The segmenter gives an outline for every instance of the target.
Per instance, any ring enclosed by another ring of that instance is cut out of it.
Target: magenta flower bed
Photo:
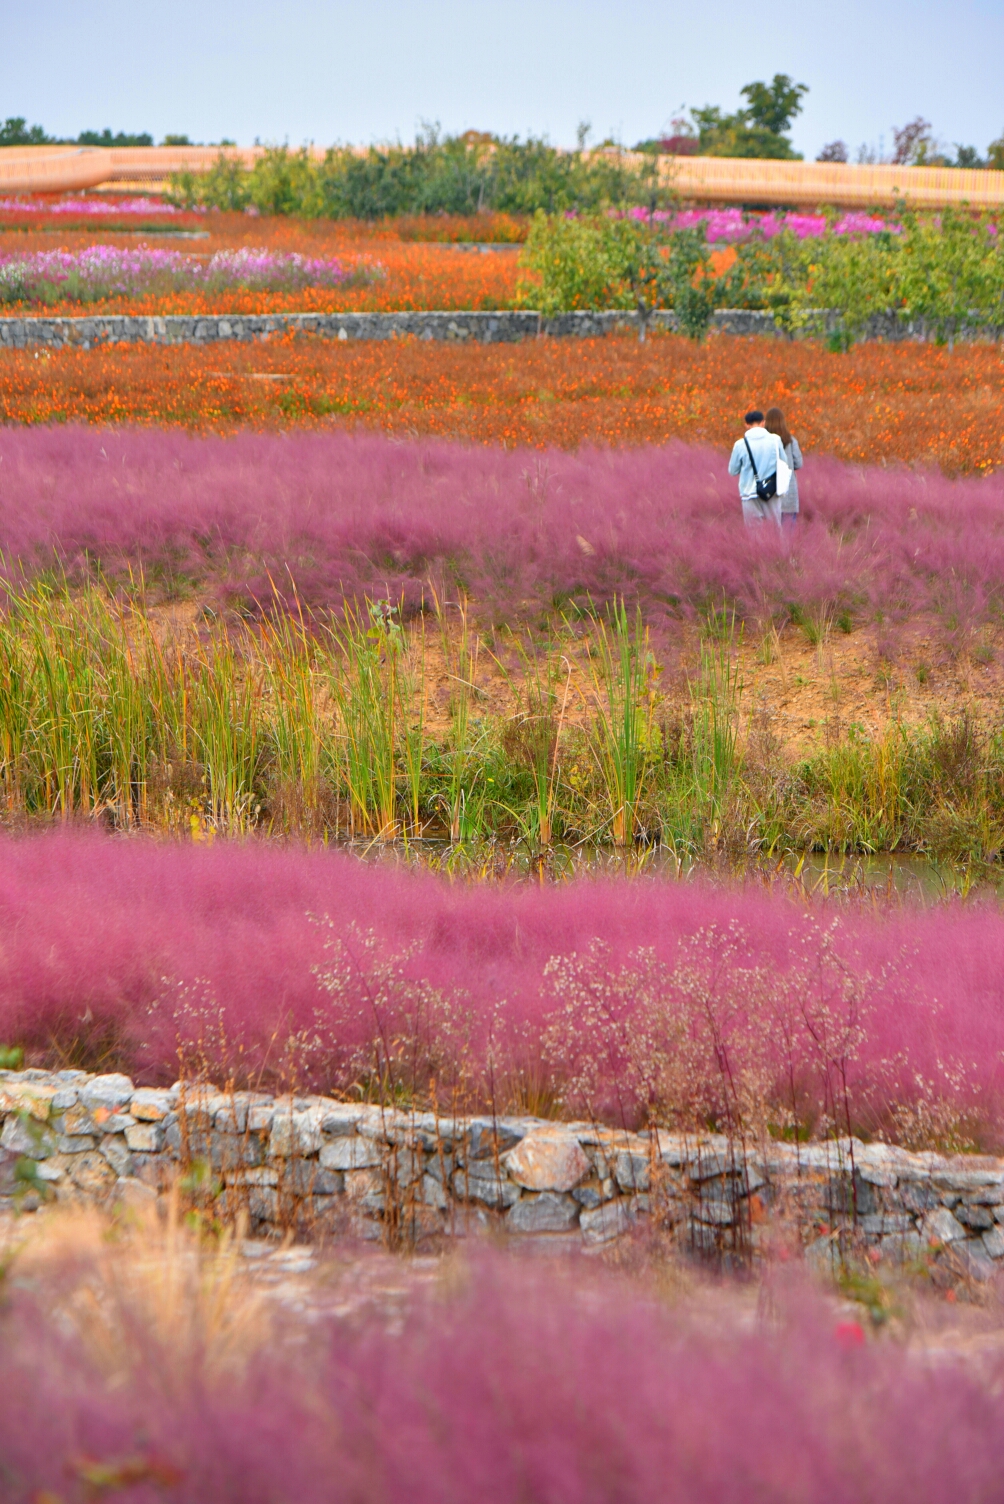
[[[681,984],[669,975],[680,960],[718,967],[711,1000],[740,1067],[750,1049],[778,1036],[764,995],[784,976],[806,975],[805,998],[818,1011],[820,962],[831,1020],[842,1016],[840,975],[853,979],[862,1038],[849,1049],[851,1088],[860,1122],[878,1121],[887,1102],[927,1101],[979,1119],[982,1141],[999,1142],[1004,1080],[1004,916],[988,905],[841,915],[827,963],[824,934],[835,913],[822,906],[812,915],[776,893],[660,880],[581,880],[556,888],[459,886],[332,852],[220,843],[208,848],[69,833],[3,840],[0,850],[0,1043],[24,1044],[31,1058],[50,1061],[82,1049],[151,1083],[175,1080],[178,1043],[203,1055],[211,1071],[274,1083],[283,1075],[283,1046],[293,1034],[322,1041],[300,1058],[301,1083],[344,1090],[381,1039],[419,1040],[422,1051],[447,1059],[463,1045],[469,1067],[484,1072],[491,1057],[502,1097],[514,1070],[551,1071],[559,1086],[588,1067],[598,1083],[593,1098],[568,1105],[638,1122],[647,1107],[631,1079],[624,1037],[644,1004],[643,989],[616,985],[644,949],[665,968],[660,993],[672,1002]],[[781,1046],[771,1043],[768,1063],[783,1077],[788,1065]],[[810,1062],[804,1080],[808,1099],[822,1089]],[[336,991],[321,986],[319,974],[339,977]]]
[[[442,1296],[413,1299],[402,1320],[390,1323],[379,1309],[350,1320],[304,1319],[284,1310],[275,1342],[213,1375],[211,1359],[158,1339],[125,1290],[109,1288],[101,1313],[126,1339],[96,1352],[46,1300],[61,1284],[51,1274],[35,1295],[16,1287],[2,1317],[5,1387],[0,1423],[5,1499],[15,1504],[58,1498],[71,1503],[109,1493],[133,1504],[166,1497],[187,1504],[352,1504],[374,1500],[396,1504],[728,1504],[755,1500],[768,1504],[989,1504],[999,1498],[1004,1459],[1004,1405],[999,1358],[988,1358],[980,1371],[951,1358],[932,1363],[893,1342],[867,1342],[859,1325],[776,1287],[774,1331],[701,1333],[644,1286],[581,1268],[564,1272],[497,1257],[476,1259]]]
[[[351,274],[337,260],[306,257],[298,253],[249,248],[217,251],[205,259],[186,253],[140,245],[130,249],[98,244],[79,251],[58,249],[0,256],[0,304],[60,297],[86,302],[117,295],[140,295],[151,291],[218,290],[245,288],[295,291],[307,287],[332,287],[342,285]]]
[[[150,214],[175,215],[183,211],[163,200],[146,197],[113,199],[91,198],[76,199],[72,198],[51,199],[14,197],[0,200],[0,212],[12,213],[64,214],[99,217],[118,214],[137,214],[146,216]],[[200,207],[186,212],[205,213],[205,209]]]
[[[181,576],[232,598],[270,601],[273,580],[313,606],[338,606],[345,598],[378,597],[417,603],[430,580],[452,599],[461,589],[498,620],[569,602],[604,604],[620,594],[643,605],[651,620],[668,622],[725,602],[753,621],[797,607],[808,613],[845,608],[867,620],[879,607],[887,623],[916,612],[935,612],[945,637],[956,637],[1000,609],[1004,584],[1004,473],[965,481],[895,469],[864,469],[810,456],[800,477],[803,521],[790,554],[776,538],[751,539],[741,525],[735,482],[726,473],[725,455],[679,443],[636,450],[527,453],[345,434],[193,438],[177,433],[69,429],[0,431],[0,556],[7,571],[49,568],[58,559],[72,576],[90,561],[113,575],[132,564],[159,576]]]
[[[747,239],[757,231],[765,239],[772,239],[786,230],[794,233],[799,240],[819,238],[829,233],[844,236],[876,234],[887,230],[895,234],[900,233],[900,226],[864,212],[848,212],[833,221],[831,230],[826,216],[818,214],[781,213],[774,211],[756,214],[736,208],[686,210],[682,211],[651,211],[642,205],[627,211],[628,217],[645,222],[650,219],[669,224],[675,229],[688,229],[703,225],[708,243],[734,243]]]

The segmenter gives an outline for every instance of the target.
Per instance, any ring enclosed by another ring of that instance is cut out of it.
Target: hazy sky
[[[36,9],[1,0],[8,15],[0,57],[0,116],[23,115],[62,136],[90,127],[188,133],[193,140],[360,142],[412,138],[422,120],[437,121],[450,133],[471,127],[509,134],[543,133],[557,144],[573,144],[578,121],[591,120],[596,140],[609,134],[630,144],[667,126],[680,107],[716,103],[735,109],[743,83],[787,71],[811,90],[794,130],[795,146],[809,157],[831,139],[891,145],[891,129],[922,113],[942,140],[979,146],[1004,133],[1004,0],[793,0],[785,6],[678,0],[493,0],[284,0],[174,0],[159,5],[128,0],[47,0]]]

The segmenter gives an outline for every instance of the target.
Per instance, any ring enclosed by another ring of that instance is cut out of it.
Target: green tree
[[[801,99],[809,90],[805,84],[795,84],[789,74],[777,73],[769,85],[759,81],[744,86],[739,93],[749,101],[746,114],[752,124],[779,135],[787,131],[792,120],[802,109]]]
[[[706,106],[691,112],[699,133],[699,150],[702,155],[784,159],[800,159],[785,131],[793,118],[801,109],[801,98],[809,90],[805,84],[795,84],[788,74],[776,74],[770,85],[759,81],[746,85],[740,92],[748,101],[747,106],[731,114],[723,112],[718,106]]]
[[[723,305],[733,293],[733,277],[713,277],[704,226],[670,231],[651,221],[633,218],[548,216],[541,210],[536,214],[520,263],[537,276],[521,285],[521,301],[549,316],[565,311],[600,309],[632,309],[638,312],[642,337],[651,311],[657,308],[674,308],[685,332],[695,339],[703,338],[715,308]]]
[[[137,147],[148,147],[153,145],[153,136],[149,133],[129,133],[121,132],[113,133],[107,126],[103,131],[91,130],[82,131],[77,138],[77,144],[108,148]]]
[[[47,144],[50,140],[42,126],[37,124],[29,127],[24,117],[8,117],[0,127],[0,146],[35,145]]]

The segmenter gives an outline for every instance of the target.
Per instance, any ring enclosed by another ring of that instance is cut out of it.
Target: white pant
[[[781,497],[775,496],[766,501],[762,501],[757,498],[749,499],[742,498],[742,508],[744,522],[747,528],[755,529],[760,527],[766,521],[771,520],[780,531],[781,525]]]

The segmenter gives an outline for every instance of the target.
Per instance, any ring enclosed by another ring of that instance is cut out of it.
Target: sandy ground
[[[739,709],[743,725],[759,712],[789,756],[805,756],[850,734],[880,737],[894,724],[919,728],[938,716],[951,721],[965,710],[987,726],[1000,720],[1004,691],[1004,648],[984,633],[954,657],[922,621],[881,639],[873,628],[844,632],[832,623],[816,644],[795,624],[763,635],[740,635],[734,654],[740,688]],[[445,634],[432,617],[408,630],[408,666],[415,682],[423,686],[426,733],[436,739],[449,735],[452,709],[466,684],[472,684],[471,717],[510,719],[525,710],[542,687],[552,692],[555,716],[567,727],[588,720],[599,695],[595,667],[591,667],[585,636],[563,630],[548,637],[541,633],[481,632],[472,621],[466,634],[454,623]],[[699,684],[700,640],[696,632],[687,629],[675,640],[651,644],[658,670],[653,682],[657,719],[685,716]],[[195,600],[150,610],[161,640],[207,629],[206,602]],[[528,672],[529,646],[551,651],[552,674]]]

